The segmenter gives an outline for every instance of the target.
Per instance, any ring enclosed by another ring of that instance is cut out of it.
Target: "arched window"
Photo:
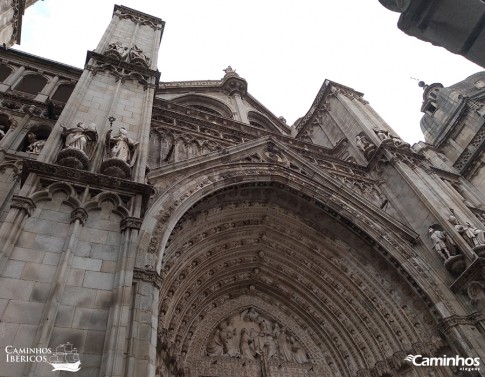
[[[228,106],[222,102],[216,99],[205,96],[199,95],[184,95],[184,96],[174,99],[173,102],[182,105],[186,106],[214,115],[231,119],[233,116],[232,110]]]
[[[47,79],[39,74],[29,74],[24,76],[20,82],[15,88],[15,90],[34,95],[37,95],[44,88],[47,83]]]
[[[74,85],[70,84],[62,84],[57,87],[57,88],[55,92],[51,98],[52,100],[61,102],[66,103],[68,100],[74,89]]]
[[[0,114],[0,140],[3,139],[3,138],[9,129],[11,125],[11,121],[8,116],[4,114]]]
[[[51,130],[51,126],[44,124],[39,124],[31,127],[27,133],[25,138],[20,147],[21,151],[37,154],[39,154],[48,138],[50,134]]]
[[[7,77],[9,77],[12,72],[12,69],[9,67],[3,64],[1,64],[0,67],[0,82],[4,82],[5,81]]]
[[[254,111],[250,111],[248,114],[248,118],[250,125],[270,131],[274,131],[272,132],[278,131],[277,127],[265,116],[259,113]]]

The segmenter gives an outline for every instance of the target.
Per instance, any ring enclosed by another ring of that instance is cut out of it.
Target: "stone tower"
[[[0,66],[0,250],[0,349],[6,353],[0,359],[0,373],[10,376],[50,376],[61,355],[76,355],[81,364],[70,363],[80,376],[193,377],[223,376],[266,377],[417,377],[465,375],[484,376],[484,335],[485,281],[482,274],[485,251],[485,199],[479,187],[484,175],[480,169],[476,179],[453,167],[452,153],[438,145],[442,126],[434,123],[428,127],[427,141],[411,147],[374,111],[361,92],[326,79],[306,114],[291,126],[270,111],[248,91],[248,82],[229,65],[219,80],[159,82],[156,62],[164,24],[160,19],[117,5],[111,22],[95,51],[90,51],[84,71],[11,50]],[[427,365],[425,359],[444,356],[481,363],[470,371],[459,370],[464,365]],[[20,348],[33,348],[34,359],[15,359]],[[482,153],[478,151],[469,158],[475,163]],[[483,92],[474,92],[476,102]]]
[[[134,259],[130,254],[151,189],[144,185],[152,104],[158,79],[157,64],[158,50],[164,24],[162,20],[122,6],[115,6],[112,21],[94,51],[88,52],[87,64],[55,125],[46,125],[48,135],[42,139],[40,133],[22,131],[22,127],[11,127],[1,141],[6,149],[17,148],[27,136],[29,147],[25,152],[36,155],[36,159],[25,159],[21,189],[13,194],[9,182],[3,183],[11,200],[10,209],[0,230],[2,249],[0,268],[9,281],[1,285],[2,297],[9,300],[2,317],[3,331],[9,336],[23,334],[25,342],[36,348],[56,347],[69,341],[80,352],[84,375],[121,375],[122,359],[127,362],[126,367],[148,375],[154,368],[147,359],[133,355],[126,361],[128,343],[135,348],[137,356],[154,352],[146,338],[139,339],[140,334],[128,331],[128,322],[151,326],[154,321],[139,316],[136,309],[128,303],[138,295],[132,289]],[[13,376],[51,376],[51,366],[44,363],[6,363],[2,360],[1,372]],[[54,87],[59,78],[53,77],[47,86]],[[19,263],[26,267],[21,273]]]

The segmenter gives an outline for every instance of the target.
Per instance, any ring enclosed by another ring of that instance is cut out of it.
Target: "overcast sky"
[[[324,79],[330,79],[364,93],[367,101],[404,140],[413,143],[424,139],[419,127],[422,92],[413,77],[429,83],[438,82],[449,86],[483,69],[460,56],[402,33],[397,27],[399,14],[388,11],[376,0],[265,0],[232,1],[228,0],[180,0],[176,1],[156,0],[124,0],[121,4],[161,18],[166,22],[158,63],[162,81],[220,79],[224,74],[223,69],[230,65],[248,82],[248,91],[277,116],[283,115],[290,125],[308,111]],[[21,46],[13,47],[36,55],[78,67],[83,67],[87,51],[95,48],[111,19],[114,3],[107,0],[46,0],[40,1],[27,9],[23,20]]]

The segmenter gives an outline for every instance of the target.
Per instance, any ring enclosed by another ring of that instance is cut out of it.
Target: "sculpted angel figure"
[[[106,146],[109,153],[109,157],[113,158],[117,158],[127,163],[130,167],[133,166],[136,159],[137,149],[140,142],[136,142],[127,136],[127,132],[125,128],[121,127],[119,130],[118,135],[111,137],[111,130],[107,132],[106,142]]]

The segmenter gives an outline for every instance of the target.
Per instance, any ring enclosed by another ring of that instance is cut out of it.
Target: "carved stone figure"
[[[2,140],[5,135],[5,131],[1,128],[0,129],[0,140]]]
[[[286,362],[290,362],[294,361],[294,358],[289,341],[288,335],[287,335],[284,327],[282,327],[280,333],[280,334],[277,339],[278,340],[279,354],[281,359]]]
[[[280,363],[281,361],[301,364],[309,361],[301,344],[293,338],[289,331],[276,322],[269,319],[259,313],[253,306],[237,314],[223,320],[217,327],[209,337],[207,343],[205,350],[207,356],[220,356],[234,358],[241,358],[249,360],[259,360],[261,367],[261,371],[268,374],[270,363]]]
[[[64,147],[77,149],[86,154],[86,149],[88,142],[97,140],[97,133],[96,126],[93,122],[87,127],[83,122],[79,122],[75,127],[67,129],[62,123],[61,126],[63,129],[62,135],[65,137]]]
[[[389,131],[383,130],[375,130],[376,133],[379,138],[382,142],[384,144],[392,144],[396,147],[402,147],[409,148],[410,144],[405,142],[400,138],[396,136],[390,134]]]
[[[122,60],[124,60],[128,54],[128,47],[123,47],[122,43],[119,41],[111,43],[110,43],[104,53],[106,55],[110,55],[115,56]]]
[[[470,247],[475,248],[481,248],[485,245],[484,232],[472,226],[468,221],[465,225],[461,225],[455,216],[449,216],[449,222],[453,225],[455,230],[466,240]]]
[[[148,67],[150,59],[144,54],[143,50],[138,47],[136,46],[138,45],[133,45],[133,46],[130,50],[129,54],[130,60],[131,63],[138,64],[140,63]]]
[[[111,131],[108,132],[109,141],[107,140],[108,144],[108,148],[111,147],[110,152],[110,157],[119,159],[125,162],[131,167],[134,165],[136,157],[136,153],[139,143],[134,141],[127,136],[127,132],[125,128],[121,127],[117,136],[111,137]]]
[[[446,236],[445,232],[430,227],[428,231],[430,237],[433,242],[433,247],[441,257],[445,260],[446,260],[451,257],[451,253],[450,252],[447,248],[447,246],[445,242],[446,240]]]
[[[229,319],[227,322],[227,326],[224,327],[224,329],[221,329],[221,338],[223,342],[224,350],[224,354],[233,357],[239,357],[240,353],[235,342],[235,337],[237,333],[235,328],[233,324],[233,319]]]
[[[255,353],[253,345],[252,347],[253,340],[250,336],[246,328],[242,328],[241,330],[240,337],[240,351],[241,357],[248,359],[254,359]]]
[[[293,356],[295,361],[300,364],[308,362],[308,358],[307,358],[306,354],[301,346],[298,341],[296,341],[294,337],[290,337],[290,341],[292,348]]]
[[[364,152],[364,156],[369,160],[375,152],[377,148],[374,144],[369,141],[365,135],[357,135],[356,138],[356,146]]]
[[[41,151],[46,141],[47,140],[38,140],[36,139],[36,135],[34,133],[30,132],[27,136],[28,142],[29,143],[26,149],[26,151],[30,153],[39,154]]]
[[[63,129],[62,134],[64,138],[64,148],[59,153],[57,157],[57,163],[64,166],[85,170],[89,168],[89,161],[92,156],[97,139],[96,125],[92,123],[87,127],[83,122],[79,122],[76,127],[67,129],[64,125],[60,124]]]
[[[223,351],[223,347],[220,335],[221,331],[218,327],[209,339],[209,342],[207,346],[207,355],[210,356],[222,356],[224,352]]]

